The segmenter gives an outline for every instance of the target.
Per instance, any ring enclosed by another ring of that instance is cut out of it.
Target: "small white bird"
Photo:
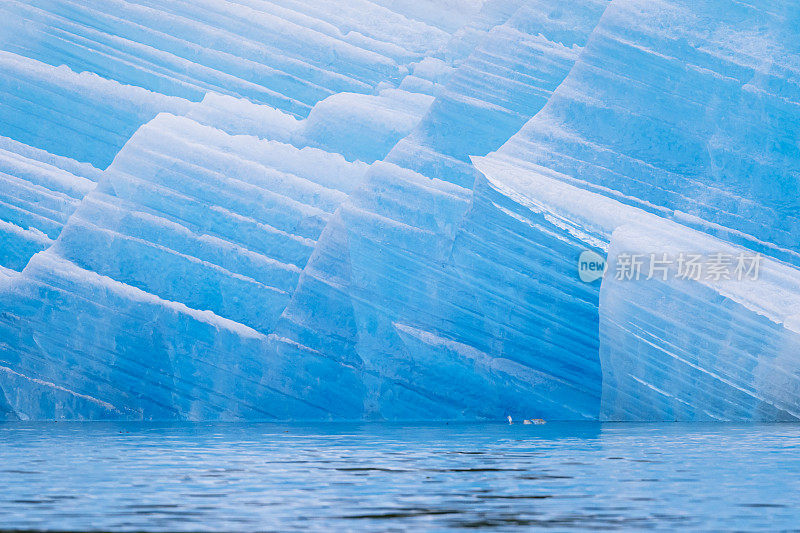
[[[510,425],[513,424],[513,420],[511,416],[509,416],[511,415],[507,416],[507,419]]]

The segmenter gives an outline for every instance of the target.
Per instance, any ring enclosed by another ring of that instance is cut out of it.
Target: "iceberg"
[[[798,305],[798,270],[791,266],[617,200],[567,183],[566,176],[523,168],[489,157],[475,160],[487,177],[488,186],[549,219],[553,235],[558,228],[577,244],[577,250],[593,250],[608,257],[608,270],[601,283],[583,283],[575,276],[577,252],[562,254],[562,264],[550,265],[550,272],[562,272],[561,291],[586,289],[591,296],[582,327],[575,327],[568,338],[580,339],[581,330],[593,332],[599,321],[598,349],[602,388],[599,418],[612,421],[795,421],[800,380],[795,352]],[[682,254],[726,258],[730,265],[714,276],[710,264],[699,264],[706,270],[693,277],[680,276],[678,259]],[[624,260],[639,256],[638,276],[623,275]],[[735,275],[736,257],[748,258],[747,271]],[[573,326],[579,326],[578,313],[567,314]],[[584,362],[578,365],[583,371],[590,366]],[[575,305],[576,297],[570,297],[567,302]],[[754,268],[753,259],[761,259]]]
[[[797,104],[800,94],[797,76],[799,53],[796,39],[789,37],[798,13],[798,6],[779,2],[735,3],[725,1],[681,2],[613,1],[577,64],[540,113],[498,150],[496,156],[523,166],[545,167],[580,181],[582,185],[719,237],[797,264],[797,178],[799,169]]]
[[[278,327],[279,336],[375,374],[390,391],[376,390],[368,408],[379,418],[503,418],[509,411],[522,419],[531,411],[555,418],[596,418],[600,395],[599,378],[591,386],[568,381],[575,371],[548,373],[553,369],[535,362],[525,333],[503,346],[498,336],[517,331],[514,325],[495,335],[491,319],[480,319],[485,310],[476,308],[476,297],[496,283],[490,272],[477,273],[474,287],[468,274],[450,265],[457,228],[474,201],[472,187],[480,175],[470,163],[469,154],[498,148],[502,141],[493,136],[511,135],[541,108],[566,74],[603,11],[604,2],[531,3],[517,9],[504,24],[491,30],[471,55],[461,63],[416,129],[390,152],[384,162],[372,166],[362,187],[343,205],[323,236]],[[478,353],[486,361],[496,359],[497,370],[483,372],[468,396],[460,384],[476,377],[455,366],[449,379],[425,379],[433,374],[429,361],[463,359],[460,366],[475,358]],[[505,383],[519,379],[515,372],[507,375],[499,370],[516,366],[540,377],[523,386],[514,402],[506,401]],[[403,397],[418,396],[403,406],[393,389],[403,386]],[[575,405],[565,405],[565,397],[578,396]],[[533,313],[527,310],[516,319],[521,323]],[[538,327],[532,324],[524,326],[525,332]],[[502,314],[507,304],[495,310]]]
[[[472,0],[338,0],[322,3],[300,0],[11,1],[0,6],[0,92],[0,382],[0,418],[170,420],[419,420],[423,419],[706,420],[794,420],[800,417],[800,383],[796,351],[800,308],[797,184],[800,177],[800,51],[794,26],[800,7],[774,0],[751,4],[721,0]],[[675,263],[652,276],[656,257],[689,254],[759,258],[758,278],[681,279]],[[577,268],[582,253],[608,264],[604,275],[582,281]],[[618,276],[633,254],[648,276]]]
[[[25,380],[49,394],[28,392],[10,397],[8,391],[25,391],[24,386],[2,387],[15,411],[28,417],[90,418],[103,406],[102,416],[125,416],[137,418],[211,418],[230,416],[272,418],[281,408],[263,411],[257,406],[267,398],[249,403],[238,393],[261,394],[270,387],[262,382],[263,346],[331,212],[364,175],[366,164],[346,162],[341,155],[243,136],[233,136],[183,117],[161,114],[136,132],[66,224],[54,245],[35,255],[6,289],[3,338],[14,340],[12,353],[3,345],[4,361],[14,365],[6,370],[12,382]],[[327,411],[309,406],[308,411],[318,417]],[[202,381],[215,399],[204,398]],[[233,388],[226,393],[221,387],[224,380]],[[48,391],[42,383],[56,384]],[[184,402],[175,386],[184,391]]]
[[[608,254],[613,269],[618,253],[649,255],[662,253],[763,254],[770,279],[723,289],[698,283],[603,279],[596,315],[579,327],[590,333],[598,332],[602,388],[601,417],[613,420],[779,420],[795,418],[795,379],[791,361],[791,332],[782,316],[793,315],[797,258],[797,211],[794,205],[800,157],[796,142],[798,122],[797,45],[786,34],[799,13],[796,6],[767,2],[757,6],[724,2],[628,2],[611,3],[573,69],[540,112],[483,163],[496,182],[532,202],[556,201],[581,232],[603,228],[597,246]],[[573,188],[554,198],[551,185],[533,190],[538,176],[549,176]],[[786,307],[779,314],[763,312],[763,306],[780,285]],[[773,347],[772,337],[786,340],[787,351]],[[627,227],[630,218],[639,219],[647,212],[647,221]],[[759,20],[758,40],[753,41],[753,20]]]

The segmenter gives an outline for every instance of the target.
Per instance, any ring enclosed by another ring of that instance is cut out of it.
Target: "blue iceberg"
[[[800,176],[800,6],[767,0],[748,5],[728,0],[389,1],[385,0],[144,2],[74,2],[37,0],[0,5],[0,307],[0,417],[26,419],[230,420],[560,419],[565,420],[792,420],[800,418],[798,187]],[[758,257],[759,276],[681,279],[675,262],[654,274],[656,257],[690,254],[721,258]],[[577,259],[585,252],[607,260],[607,273],[597,281],[581,281]],[[618,275],[633,257],[641,258],[642,278]]]

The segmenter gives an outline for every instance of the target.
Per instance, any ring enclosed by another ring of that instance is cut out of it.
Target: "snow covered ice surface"
[[[788,420],[800,417],[800,254],[798,217],[800,172],[800,6],[775,0],[742,3],[731,0],[474,0],[347,0],[125,1],[11,0],[0,5],[0,417],[31,419],[475,419]],[[762,254],[760,278],[744,280],[616,279],[620,256],[682,253]],[[609,270],[601,282],[581,283],[576,260],[585,249],[608,257]]]

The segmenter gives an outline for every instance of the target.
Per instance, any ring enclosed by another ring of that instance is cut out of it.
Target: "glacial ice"
[[[496,0],[461,2],[449,0],[281,0],[8,1],[0,7],[0,419],[459,419],[792,420],[800,417],[800,373],[796,364],[800,316],[797,183],[800,175],[800,52],[796,28],[800,7],[775,0],[747,4],[725,0]],[[762,253],[761,278],[744,281],[615,279],[619,255],[630,253]],[[608,257],[609,270],[601,283],[578,280],[577,258],[585,249]]]
[[[585,284],[573,279],[561,284],[592,289],[597,307],[586,314],[583,329],[593,331],[599,319],[599,352],[602,381],[601,419],[610,420],[656,420],[707,421],[744,420],[768,421],[797,419],[800,378],[795,351],[800,305],[800,272],[790,265],[762,256],[757,279],[679,279],[675,262],[669,264],[669,274],[648,279],[649,262],[664,255],[674,258],[683,253],[710,256],[717,253],[732,258],[754,252],[609,197],[567,183],[566,176],[515,166],[492,157],[476,159],[476,165],[488,176],[489,186],[535,212],[541,213],[565,235],[581,244],[579,249],[607,253],[609,270],[601,284]],[[620,254],[641,256],[641,278],[626,279],[616,276]],[[572,253],[550,269],[568,278],[575,267],[565,261],[576,256]],[[574,327],[570,335],[577,338],[582,328]],[[576,327],[578,313],[568,314]]]
[[[683,252],[725,252],[718,241],[709,241],[709,235],[767,257],[764,269],[784,268],[779,279],[721,291],[698,283],[671,283],[667,290],[657,281],[603,280],[597,317],[581,326],[594,333],[599,322],[600,366],[603,370],[601,416],[608,419],[643,420],[770,420],[794,418],[798,375],[792,368],[792,335],[783,319],[764,319],[763,306],[780,286],[786,306],[778,316],[796,314],[794,273],[798,263],[796,189],[800,161],[798,40],[789,37],[800,7],[780,2],[736,3],[721,1],[611,2],[577,64],[540,112],[489,158],[500,164],[554,176],[560,181],[595,194],[561,193],[573,204],[568,219],[592,229],[603,219],[605,242],[611,242],[610,265],[618,252],[665,252],[683,242]],[[614,227],[625,225],[618,217],[630,212],[627,205],[657,217],[638,230]],[[635,247],[624,235],[653,236]],[[517,189],[529,190],[529,186],[517,180]],[[529,196],[539,198],[546,193],[537,191]],[[616,201],[610,206],[600,196]]]
[[[496,294],[497,281],[485,269],[473,283],[468,273],[448,266],[458,225],[470,207],[472,187],[479,175],[469,162],[470,151],[490,150],[500,145],[486,138],[505,128],[507,137],[536,113],[567,72],[576,54],[602,12],[604,2],[546,2],[522,6],[503,25],[490,31],[482,44],[460,65],[415,131],[395,147],[381,164],[372,165],[361,188],[350,198],[324,234],[278,327],[279,336],[375,374],[389,391],[376,390],[369,407],[378,418],[495,417],[508,410],[521,419],[534,410],[555,418],[596,418],[600,393],[598,380],[569,381],[577,372],[554,361],[538,362],[529,332],[548,328],[549,319],[538,322],[523,292],[510,286],[507,292]],[[504,382],[487,374],[480,383],[469,385],[480,391],[467,396],[457,392],[470,376],[455,367],[449,380],[426,380],[411,369],[430,367],[430,360],[447,360],[464,351],[452,350],[453,346],[527,366],[541,375],[541,383],[529,383],[514,403],[505,400]],[[514,324],[507,324],[508,296],[522,309]],[[402,404],[393,388],[404,387],[403,399],[413,394],[409,407]],[[559,38],[554,43],[545,39],[550,31]],[[441,133],[448,133],[454,141],[444,142]],[[483,310],[475,306],[486,293]],[[599,376],[599,369],[588,368],[587,373]],[[412,337],[406,327],[422,333]],[[485,78],[494,80],[487,88]]]
[[[304,117],[315,103],[337,92],[369,93],[382,81],[398,81],[408,71],[406,64],[425,58],[446,44],[452,32],[481,6],[478,2],[390,2],[388,7],[368,0],[302,1],[273,3],[259,0],[179,2],[170,0],[140,2],[96,0],[77,2],[58,0],[10,1],[0,6],[5,23],[0,38],[0,48],[55,65],[65,64],[76,72],[88,71],[122,83],[198,102],[209,91],[241,97]]]
[[[581,58],[541,112],[506,143],[496,156],[525,165],[539,165],[580,180],[590,187],[694,227],[798,265],[798,178],[800,170],[798,104],[800,97],[800,44],[792,33],[800,9],[796,4],[769,0],[753,3],[705,0],[701,2],[632,0],[611,3]]]
[[[33,254],[49,247],[60,232],[64,224],[86,194],[93,189],[100,174],[93,166],[80,164],[68,159],[55,156],[5,137],[0,137],[0,228],[4,247],[0,251],[0,267],[20,271]]]
[[[673,272],[665,281],[657,277],[647,281],[617,281],[614,276],[604,282],[601,292],[600,353],[603,371],[603,418],[617,420],[663,420],[716,421],[724,420],[795,421],[800,419],[800,370],[797,352],[800,339],[800,271],[779,262],[766,259],[761,261],[757,279],[677,279]],[[659,218],[656,226],[624,225],[614,231],[610,255],[613,267],[621,252],[636,251],[650,257],[649,253],[675,255],[687,249],[708,255],[723,254],[734,258],[748,251]]]
[[[4,136],[51,153],[89,164],[101,169],[105,168],[139,126],[163,111],[181,114],[187,110],[189,102],[184,100],[159,94],[137,87],[123,85],[88,72],[77,73],[62,65],[55,67],[12,53],[0,51],[0,68],[4,74],[0,81],[0,122]]]
[[[244,136],[233,136],[183,117],[162,113],[135,133],[107,170],[97,187],[86,196],[51,248],[35,255],[3,296],[13,303],[5,318],[3,338],[13,339],[17,354],[26,353],[26,358],[13,358],[12,379],[63,383],[75,383],[64,367],[82,373],[80,391],[57,389],[57,399],[28,393],[6,397],[18,413],[45,413],[45,417],[92,417],[99,405],[108,406],[102,417],[130,415],[137,418],[276,417],[294,413],[316,418],[327,411],[313,405],[306,390],[303,399],[282,401],[306,405],[288,410],[267,399],[286,386],[273,390],[269,373],[276,372],[277,364],[264,371],[258,357],[329,215],[363,177],[367,164],[347,162],[341,155]],[[104,399],[87,414],[83,407],[100,397]],[[288,376],[278,374],[274,379],[284,381]],[[49,331],[43,340],[37,332]]]

